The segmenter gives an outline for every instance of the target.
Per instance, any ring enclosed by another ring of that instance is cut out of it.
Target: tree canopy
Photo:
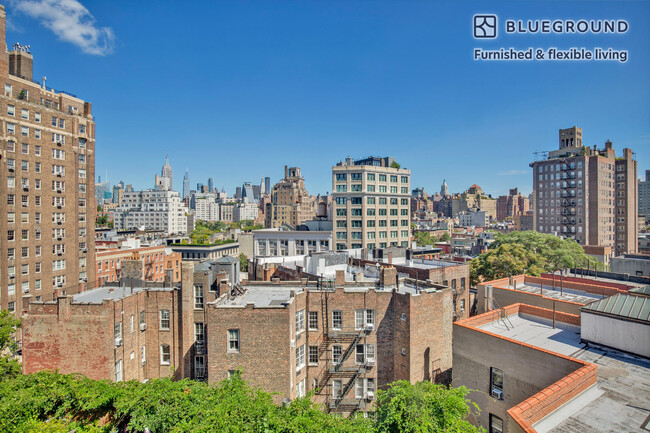
[[[187,379],[176,381],[169,379],[157,379],[144,383],[136,381],[123,382],[95,381],[80,375],[64,375],[49,370],[29,375],[0,376],[0,432],[38,432],[65,433],[74,429],[78,433],[122,431],[141,432],[148,428],[151,433],[164,432],[266,432],[348,432],[352,433],[407,432],[430,433],[443,432],[481,432],[466,421],[470,411],[464,388],[452,389],[429,383],[412,385],[407,382],[396,382],[385,391],[378,391],[376,416],[343,418],[327,414],[307,397],[294,400],[289,406],[274,405],[271,394],[249,387],[238,374],[217,384],[208,384]]]
[[[471,261],[470,276],[472,286],[482,280],[491,280],[524,273],[531,275],[538,276],[543,272],[549,272],[572,267],[586,267],[588,262],[590,267],[597,267],[601,265],[595,259],[587,255],[579,244],[573,240],[560,238],[551,234],[547,234],[531,231],[504,233],[495,234],[495,242],[491,244],[489,250]]]

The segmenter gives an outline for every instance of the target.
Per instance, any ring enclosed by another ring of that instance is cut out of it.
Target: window
[[[195,343],[201,345],[204,343],[205,339],[204,328],[204,324],[201,322],[195,322]]]
[[[295,313],[295,318],[296,334],[303,332],[305,329],[305,313],[304,309],[299,311]]]
[[[296,349],[296,370],[298,371],[304,367],[305,365],[305,346],[304,344],[299,346]]]
[[[338,379],[332,381],[332,397],[335,399],[339,399],[343,396],[341,396],[342,392],[342,380]]]
[[[146,346],[142,345],[144,346],[141,346],[141,365],[145,365],[146,363]]]
[[[160,310],[160,329],[163,330],[169,330],[170,328],[170,314],[169,310]]]
[[[145,311],[143,310],[144,311],[140,311],[139,316],[139,322],[142,329],[142,325],[146,325],[145,316]]]
[[[203,309],[204,307],[204,297],[203,286],[199,285],[195,285],[194,288],[194,308],[197,309]]]
[[[122,381],[122,360],[120,360],[115,363],[115,381],[118,382]]]
[[[7,105],[7,114],[10,116],[15,116],[15,106],[11,105]]]
[[[375,181],[375,174],[371,173],[368,173],[367,176],[367,180],[370,181]]]
[[[299,398],[303,397],[306,395],[305,384],[305,379],[302,379],[296,386],[296,396]]]
[[[318,352],[318,346],[310,345],[309,348],[309,352],[308,357],[309,355],[308,361],[309,365],[318,365],[318,357],[319,359]]]
[[[134,331],[134,316],[132,313],[130,316],[130,332],[133,333]]]
[[[333,329],[341,330],[342,328],[342,311],[333,311],[332,321],[332,325]]]
[[[375,390],[375,385],[374,378],[358,378],[355,382],[355,398],[359,399],[368,398],[370,393],[374,394]]]
[[[122,326],[121,322],[117,322],[114,326],[114,337],[116,341],[116,346],[117,344],[117,339],[120,339],[122,336]]]
[[[356,309],[355,312],[355,330],[370,329],[374,329],[375,319],[375,310],[369,309]]]
[[[372,361],[374,365],[375,357],[375,344],[357,344],[355,354],[355,363],[361,365],[366,364],[366,361]]]
[[[503,401],[503,383],[504,377],[502,371],[496,368],[492,367],[491,370],[490,388],[492,397],[496,398]]]
[[[232,329],[227,331],[228,333],[228,352],[239,352],[240,350],[240,333],[239,329]]]
[[[318,311],[310,311],[309,314],[309,321],[308,325],[310,330],[318,330]]]
[[[342,360],[342,346],[340,345],[333,345],[332,348],[332,359],[335,364],[339,364]]]
[[[491,414],[490,413],[489,424],[489,433],[503,433],[503,420],[499,417],[495,415]]]
[[[166,344],[162,344],[160,347],[160,364],[163,365],[170,365],[171,357],[170,350],[170,346]]]

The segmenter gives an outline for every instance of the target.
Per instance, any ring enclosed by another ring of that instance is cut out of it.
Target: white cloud
[[[76,45],[84,52],[89,54],[100,55],[110,54],[113,50],[114,34],[110,27],[98,27],[92,14],[78,0],[13,0],[13,5],[17,10],[39,21],[61,39]]]
[[[530,173],[532,173],[527,170],[518,170],[514,169],[507,171],[498,173],[499,176],[503,176],[520,175],[525,175]]]

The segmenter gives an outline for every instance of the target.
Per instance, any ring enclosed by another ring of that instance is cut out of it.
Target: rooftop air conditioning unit
[[[493,388],[491,392],[492,397],[496,398],[500,400],[503,400],[503,390]]]
[[[115,339],[115,345],[116,347],[120,347],[121,346],[123,341],[122,338],[118,338],[120,337],[116,338]]]
[[[145,323],[140,323],[140,331],[143,331],[147,329],[147,324]]]
[[[365,400],[372,401],[374,398],[374,392],[372,391],[367,391],[364,396],[365,398]]]

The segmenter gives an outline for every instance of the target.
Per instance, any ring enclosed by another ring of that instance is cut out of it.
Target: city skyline
[[[323,5],[186,5],[179,9],[166,2],[152,8],[141,4],[84,2],[90,22],[83,23],[93,36],[90,42],[62,34],[52,39],[52,23],[64,18],[18,4],[9,13],[8,42],[30,43],[36,57],[34,79],[48,73],[47,86],[73,90],[82,98],[94,101],[94,114],[102,120],[97,132],[97,170],[140,188],[151,187],[151,174],[159,169],[161,156],[169,152],[171,165],[179,172],[187,166],[192,179],[215,178],[215,184],[231,192],[241,183],[270,175],[274,184],[281,178],[282,165],[301,167],[308,190],[317,193],[331,192],[330,167],[349,155],[358,159],[371,155],[390,155],[413,172],[412,185],[434,193],[445,178],[452,192],[461,192],[475,182],[495,197],[516,186],[525,194],[532,192],[530,163],[536,158],[533,152],[554,149],[557,130],[575,125],[585,130],[585,145],[602,147],[609,138],[617,148],[633,148],[642,174],[650,157],[649,88],[650,62],[642,54],[650,48],[648,30],[642,23],[650,8],[649,3],[589,3],[589,18],[624,18],[630,23],[625,35],[542,36],[521,34],[499,42],[520,48],[535,45],[562,47],[601,45],[630,50],[628,62],[567,62],[537,63],[477,62],[471,59],[472,48],[486,45],[472,38],[471,23],[473,14],[487,12],[514,18],[563,17],[581,18],[586,4],[563,4],[562,13],[551,12],[545,3],[435,4],[414,3],[412,8],[354,2],[333,9]],[[138,17],[145,13],[157,24],[142,28]],[[85,68],[67,68],[74,59],[82,57]],[[244,167],[234,162],[243,156],[253,155]],[[183,59],[169,54],[183,50]],[[172,26],[178,30],[172,34],[164,30]]]

